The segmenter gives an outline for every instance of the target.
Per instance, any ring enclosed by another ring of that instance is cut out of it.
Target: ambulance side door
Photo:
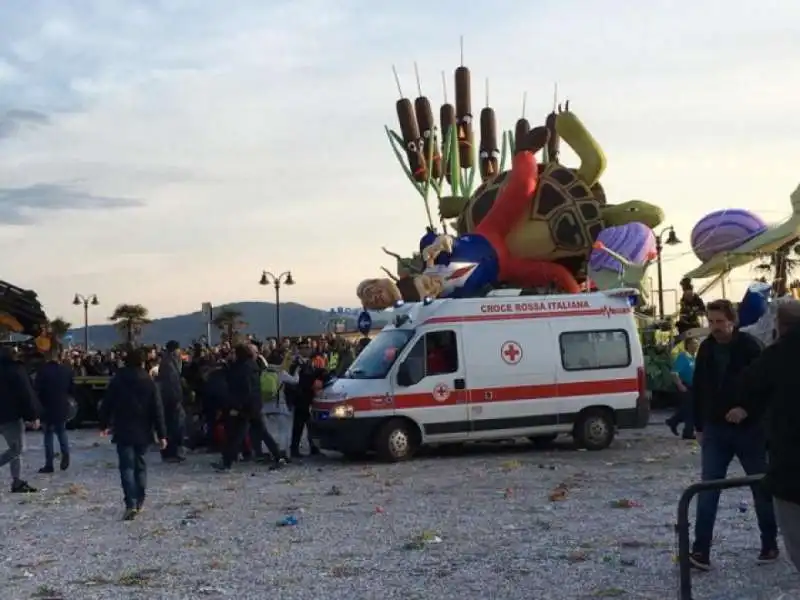
[[[425,331],[412,345],[398,364],[393,377],[396,414],[406,414],[420,426],[426,443],[455,441],[467,438],[470,432],[470,422],[468,416],[468,398],[464,356],[460,325],[449,325]]]

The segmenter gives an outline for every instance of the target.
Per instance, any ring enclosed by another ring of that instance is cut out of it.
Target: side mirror
[[[411,376],[408,363],[404,362],[399,365],[397,376],[397,384],[403,387],[408,387],[414,384]]]

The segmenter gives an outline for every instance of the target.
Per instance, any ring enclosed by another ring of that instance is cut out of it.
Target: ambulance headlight
[[[428,296],[426,296],[423,301],[423,303],[426,307],[427,306],[433,303],[434,299],[432,297]]]
[[[638,303],[638,296],[634,294],[635,295],[630,295],[628,298],[628,302],[631,307],[637,307]]]
[[[331,409],[330,413],[330,417],[340,419],[352,418],[354,415],[354,411],[353,407],[347,404],[339,404]]]

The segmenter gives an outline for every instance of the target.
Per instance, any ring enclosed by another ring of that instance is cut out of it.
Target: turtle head
[[[660,225],[664,219],[664,215],[663,210],[659,207],[650,203],[640,200],[633,200],[615,205],[606,205],[601,207],[604,224],[608,227],[625,225],[634,222],[639,222],[653,229]]]

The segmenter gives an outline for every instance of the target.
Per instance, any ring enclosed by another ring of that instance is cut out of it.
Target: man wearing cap
[[[158,368],[157,381],[163,405],[167,431],[168,446],[162,451],[162,459],[166,462],[178,463],[185,460],[182,449],[184,438],[184,430],[185,414],[183,408],[183,390],[181,381],[182,361],[180,345],[177,341],[172,340],[167,343]]]

